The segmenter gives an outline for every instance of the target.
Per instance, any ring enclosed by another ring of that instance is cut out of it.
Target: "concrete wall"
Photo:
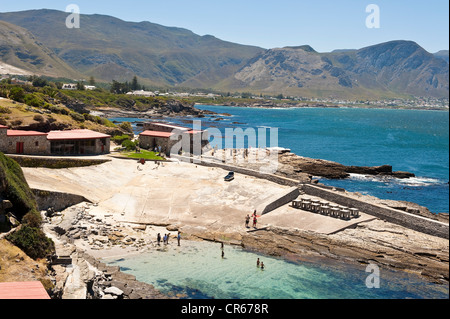
[[[331,202],[333,202],[344,206],[357,208],[362,212],[392,223],[427,234],[447,239],[449,239],[449,224],[447,224],[420,216],[370,203],[349,197],[344,194],[333,191],[313,185],[307,184],[303,184],[301,188],[306,194],[319,197]]]
[[[281,194],[277,194],[273,195],[269,198],[257,208],[257,213],[263,215],[268,213],[282,206],[291,202],[296,199],[297,199],[300,194],[299,188],[297,187],[291,187],[291,188]]]
[[[277,175],[261,173],[260,171],[253,170],[215,162],[205,161],[201,161],[199,160],[194,163],[196,164],[209,167],[216,167],[221,168],[227,171],[233,171],[236,173],[242,174],[259,178],[267,180],[281,185],[288,186],[298,186],[300,181],[282,177]],[[193,162],[194,159],[183,156],[176,155],[172,155],[172,158],[174,158],[184,162]]]
[[[82,196],[72,194],[41,190],[33,189],[33,194],[34,192],[37,205],[39,210],[47,210],[52,207],[56,211],[60,211],[64,210],[69,207],[76,205],[83,202],[91,202]]]

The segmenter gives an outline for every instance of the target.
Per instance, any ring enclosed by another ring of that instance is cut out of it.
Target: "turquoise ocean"
[[[395,171],[406,171],[414,173],[416,177],[405,180],[390,178],[379,178],[356,175],[344,180],[320,179],[322,183],[335,186],[385,199],[409,201],[425,206],[435,213],[449,213],[449,113],[445,111],[337,108],[306,108],[268,109],[201,105],[199,109],[229,114],[218,121],[210,115],[202,119],[202,129],[217,128],[225,134],[226,128],[278,128],[278,146],[288,148],[297,155],[334,161],[347,165],[367,166],[392,165]],[[448,285],[443,286],[427,282],[415,275],[381,269],[380,289],[368,289],[365,283],[367,276],[365,265],[334,264],[321,262],[299,263],[265,256],[236,247],[226,247],[226,259],[221,258],[216,243],[187,243],[180,248],[174,246],[129,258],[106,260],[113,265],[118,265],[125,271],[167,293],[180,294],[186,298],[255,299],[400,299],[412,298],[440,299],[449,297]],[[132,122],[136,133],[142,129],[137,123],[149,120],[130,118],[117,118],[111,120]],[[195,117],[171,119],[174,124],[188,125]],[[256,269],[256,258],[261,258],[267,266],[265,271]]]
[[[338,108],[300,108],[272,109],[200,105],[196,108],[232,115],[220,117],[224,119],[216,122],[216,117],[207,116],[201,119],[202,129],[216,128],[222,131],[224,137],[226,128],[256,129],[261,128],[278,128],[278,146],[291,149],[296,155],[333,161],[351,166],[368,166],[391,165],[394,171],[406,171],[416,174],[415,178],[406,179],[369,177],[361,175],[354,175],[350,178],[342,180],[321,179],[322,183],[385,199],[408,201],[427,207],[432,213],[449,213],[449,113],[445,111],[376,109]],[[186,125],[195,118],[179,118],[170,120],[175,124]],[[134,118],[117,118],[112,120],[136,123],[148,121]],[[141,128],[133,124],[137,134]],[[267,146],[272,146],[268,136]],[[225,140],[218,147],[225,147]]]

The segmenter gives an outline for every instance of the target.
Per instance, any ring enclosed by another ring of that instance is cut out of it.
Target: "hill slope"
[[[435,57],[440,58],[447,62],[448,64],[449,62],[449,50],[441,50],[435,53],[434,54]]]
[[[34,74],[58,77],[80,77],[81,75],[75,71],[59,58],[50,50],[46,47],[32,34],[28,31],[15,25],[0,20],[0,60],[5,70],[21,74],[25,73],[24,70]],[[16,68],[7,67],[8,65]]]
[[[318,53],[308,46],[294,47],[267,50],[252,60],[238,72],[230,77],[223,88],[239,88],[263,92],[282,92],[286,94],[299,94],[307,96],[321,96],[350,97],[367,96],[378,97],[382,96],[389,97],[408,95],[438,97],[449,97],[449,67],[445,61],[434,56],[426,51],[417,44],[410,41],[393,41],[355,50],[342,50],[329,53]]]
[[[166,27],[148,22],[134,23],[103,15],[81,15],[79,29],[68,29],[65,24],[68,13],[51,10],[33,10],[10,13],[0,13],[0,19],[15,24],[32,31],[38,39],[72,67],[86,74],[108,81],[114,79],[119,81],[128,80],[135,74],[156,84],[177,85],[204,72],[215,72],[220,78],[221,68],[238,68],[250,58],[263,50],[259,48],[222,41],[212,36],[199,36],[186,29]]]

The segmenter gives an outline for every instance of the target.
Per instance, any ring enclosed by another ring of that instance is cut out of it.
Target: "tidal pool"
[[[173,243],[148,252],[123,258],[104,259],[103,261],[110,265],[120,266],[122,271],[136,276],[137,280],[151,284],[164,293],[188,299],[411,299],[447,299],[449,295],[448,285],[440,285],[427,282],[417,275],[383,269],[379,269],[379,277],[374,277],[377,273],[368,270],[365,265],[329,263],[293,262],[248,251],[238,247],[225,245],[223,249],[224,257],[222,258],[221,243],[183,241],[180,247]],[[257,268],[257,258],[264,263],[266,269]],[[368,288],[367,282],[371,286],[379,286],[379,288]]]

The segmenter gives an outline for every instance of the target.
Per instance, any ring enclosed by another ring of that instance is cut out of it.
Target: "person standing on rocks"
[[[159,232],[157,235],[157,240],[158,246],[160,246],[161,236]]]
[[[182,233],[178,232],[177,238],[178,244],[178,246],[180,246],[181,234]]]
[[[257,228],[257,218],[256,214],[253,218],[253,227],[256,228]]]
[[[248,214],[246,217],[245,223],[245,227],[248,228],[249,228],[250,217]]]

